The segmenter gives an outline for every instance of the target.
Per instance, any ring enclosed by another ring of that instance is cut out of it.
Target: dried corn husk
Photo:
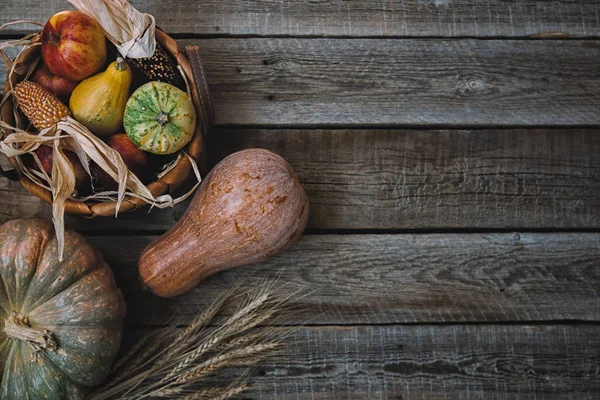
[[[155,32],[155,21],[153,16],[142,13],[129,4],[128,0],[68,0],[77,10],[86,14],[92,17],[102,26],[108,39],[115,45],[117,49],[124,58],[145,58],[152,57],[154,53],[156,45]]]
[[[184,86],[176,64],[171,60],[166,52],[155,39],[155,21],[151,15],[142,13],[131,6],[127,0],[67,0],[80,11],[90,16],[98,21],[104,30],[106,35],[115,46],[124,58],[150,80],[156,80],[168,83],[180,87]]]
[[[188,192],[177,198],[167,194],[155,197],[150,191],[134,174],[130,172],[119,154],[77,121],[70,117],[65,117],[52,127],[43,130],[38,134],[33,134],[11,126],[0,120],[0,127],[6,132],[10,132],[0,144],[0,151],[9,157],[15,157],[34,152],[41,144],[52,144],[54,161],[51,180],[39,171],[31,170],[21,163],[19,173],[26,176],[35,183],[50,190],[53,196],[53,219],[59,245],[59,258],[62,259],[64,226],[64,210],[66,200],[73,196],[75,189],[75,177],[73,167],[62,150],[66,149],[71,150],[76,153],[89,175],[89,161],[94,161],[100,168],[108,173],[118,184],[118,190],[98,193],[88,197],[84,200],[116,200],[118,209],[126,196],[138,198],[154,207],[163,208],[171,207],[189,197],[197,187],[201,180],[200,172],[194,160],[183,152],[179,157],[188,157],[197,179],[196,185]],[[49,188],[44,181],[52,182]]]

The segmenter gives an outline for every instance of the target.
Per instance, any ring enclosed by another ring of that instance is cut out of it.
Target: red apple
[[[48,20],[43,29],[41,41],[42,58],[50,71],[55,75],[74,81],[82,80],[99,71],[104,65],[107,53],[106,46],[106,39],[102,28],[92,17],[77,11],[63,11],[54,15]]]
[[[79,192],[85,192],[90,186],[90,177],[76,154],[69,150],[63,150],[66,156],[73,166],[76,180],[76,187]],[[48,146],[40,146],[35,152],[39,159],[45,172],[51,177],[52,176],[53,156],[53,148]],[[34,164],[37,169],[37,163]]]
[[[147,153],[139,149],[129,138],[126,134],[122,133],[110,136],[106,140],[108,146],[117,151],[121,156],[130,171],[134,173],[139,178],[143,180],[145,176],[148,163],[148,157]],[[94,170],[97,178],[104,188],[108,190],[116,190],[118,186],[114,179],[99,167],[95,166]]]
[[[67,105],[71,94],[77,85],[78,81],[72,81],[53,74],[52,74],[45,64],[36,69],[33,75],[32,80],[44,88],[57,96],[60,100]]]

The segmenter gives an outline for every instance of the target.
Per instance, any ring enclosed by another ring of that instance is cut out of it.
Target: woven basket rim
[[[177,45],[176,41],[157,27],[156,32],[156,40],[175,61],[184,73],[188,83],[197,116],[197,121],[195,131],[191,140],[184,148],[185,152],[198,163],[203,155],[204,145],[204,137],[211,121],[199,100],[200,96],[196,91],[199,86],[195,84],[195,78],[191,64],[186,55]],[[116,201],[89,200],[85,201],[74,198],[68,198],[65,208],[65,213],[80,215],[88,217],[107,216],[114,217],[117,213],[133,211],[149,205],[139,198],[126,196],[118,210]],[[171,193],[188,179],[192,172],[192,165],[188,157],[180,157],[171,170],[162,177],[147,185],[151,193],[155,196]],[[26,176],[22,174],[19,179],[26,190],[48,204],[52,204],[52,192],[44,187],[39,186]],[[10,96],[1,106],[2,119],[12,114],[13,100]],[[7,74],[4,89],[6,94],[10,89],[9,81],[13,75]],[[16,156],[7,158],[13,167],[18,172]],[[14,83],[22,81],[25,75],[17,77]],[[39,52],[39,46],[31,51]]]

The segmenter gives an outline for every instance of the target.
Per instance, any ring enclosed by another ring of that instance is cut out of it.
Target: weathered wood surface
[[[281,154],[291,163],[309,196],[311,206],[309,229],[505,229],[600,228],[600,136],[597,129],[475,130],[275,130],[219,129],[210,134],[207,142],[209,158],[208,165],[213,165],[228,154],[244,148],[263,147]],[[187,202],[168,210],[156,210],[122,214],[117,220],[109,218],[90,220],[69,217],[66,225],[81,232],[159,232],[169,229],[184,213]],[[19,183],[0,179],[0,188],[4,193],[0,221],[22,216],[51,216],[50,207],[26,192]]]
[[[277,398],[286,394],[286,398],[293,398],[297,394],[304,399],[320,398],[383,399],[455,399],[459,398],[480,399],[532,398],[545,399],[595,399],[600,389],[600,345],[597,326],[467,326],[360,327],[299,330],[292,339],[286,355],[280,362],[266,363],[259,370],[260,375],[254,380],[262,386],[255,398]]]
[[[182,40],[181,45],[196,44],[202,47],[218,125],[299,126],[330,125],[344,126],[383,125],[442,126],[452,125],[469,126],[600,126],[600,75],[598,71],[599,41],[460,40],[286,39],[226,39]],[[0,71],[0,81],[4,81],[6,67]]]
[[[295,324],[369,324],[392,323],[529,321],[562,320],[600,321],[600,234],[584,233],[546,234],[523,233],[515,234],[349,235],[307,235],[289,250],[267,262],[219,273],[186,295],[170,300],[160,299],[142,291],[137,272],[137,261],[142,250],[155,237],[89,237],[90,242],[98,248],[112,267],[125,294],[129,309],[129,324],[137,325],[163,322],[176,315],[187,323],[222,290],[242,281],[249,287],[254,287],[265,279],[279,277],[286,290],[303,290],[308,294],[292,303],[295,310],[288,322]]]
[[[419,0],[415,1],[385,0],[338,1],[278,0],[207,0],[192,2],[184,2],[176,0],[132,0],[132,4],[140,10],[155,15],[159,26],[171,33],[209,35],[245,35],[344,36],[421,37],[426,36],[459,37],[463,36],[484,37],[566,36],[598,36],[600,32],[598,3],[593,0],[558,1],[528,0]],[[63,0],[49,0],[41,2],[25,2],[18,0],[2,0],[2,13],[0,17],[0,24],[25,18],[43,22],[52,14],[71,7]],[[14,27],[7,32],[23,31],[24,27]]]
[[[405,130],[321,130],[294,131],[290,130],[234,130],[218,130],[211,135],[207,144],[212,164],[231,152],[250,147],[266,147],[282,155],[291,162],[310,198],[311,210],[309,226],[313,228],[350,229],[511,228],[591,228],[600,226],[600,148],[600,137],[597,129],[581,130],[441,130],[427,131]]]
[[[492,126],[523,125],[599,125],[600,83],[598,64],[600,49],[596,41],[371,40],[317,39],[251,39],[245,40],[216,39],[208,40],[183,41],[182,44],[200,44],[207,67],[208,77],[216,110],[217,124],[292,125],[398,125],[403,124],[424,126],[439,125]]]
[[[259,387],[247,396],[253,399],[515,399],[596,399],[600,390],[600,142],[599,2],[589,0],[415,0],[313,1],[271,0],[217,1],[133,0],[134,5],[157,16],[160,27],[179,36],[181,44],[201,45],[220,127],[208,139],[209,167],[229,153],[247,147],[266,147],[288,158],[311,198],[311,230],[355,233],[351,235],[307,235],[288,251],[266,262],[219,273],[187,295],[165,301],[142,291],[135,264],[143,248],[180,218],[186,206],[93,221],[69,218],[66,225],[85,233],[114,269],[129,306],[126,335],[173,320],[186,324],[220,292],[241,281],[250,288],[267,278],[279,278],[285,291],[307,288],[309,294],[294,301],[286,318],[272,323],[299,325],[280,357],[263,362],[252,380]],[[50,216],[49,207],[24,192],[20,185],[0,178],[1,221],[20,216]],[[22,18],[42,21],[67,6],[64,0],[39,2],[0,0],[0,24]],[[520,233],[438,233],[447,230],[514,230]],[[535,230],[591,230],[586,233],[528,233]],[[17,37],[24,25],[2,31],[0,38]],[[425,232],[400,234],[365,234],[387,230]],[[7,70],[0,66],[0,82]]]
[[[531,399],[596,400],[600,387],[600,338],[597,325],[444,325],[393,326],[335,326],[300,328],[284,342],[283,355],[264,361],[250,380],[257,387],[242,397],[248,399],[350,399],[354,400],[377,399],[476,399],[480,400]],[[225,377],[229,379],[239,376],[240,371],[232,370]]]

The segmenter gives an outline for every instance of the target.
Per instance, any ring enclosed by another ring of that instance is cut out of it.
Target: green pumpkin
[[[57,242],[52,225],[49,221],[30,219],[9,221],[0,227],[0,374],[0,398],[18,400],[61,399],[83,399],[88,387],[98,385],[107,375],[120,345],[126,308],[120,292],[115,285],[112,273],[99,254],[78,234],[66,230],[64,260],[58,263]]]
[[[125,107],[124,120],[124,128],[130,139],[141,149],[154,154],[171,154],[180,150],[192,139],[196,124],[196,115],[193,103],[188,95],[183,91],[170,84],[154,81],[145,84],[136,90],[129,99]]]

